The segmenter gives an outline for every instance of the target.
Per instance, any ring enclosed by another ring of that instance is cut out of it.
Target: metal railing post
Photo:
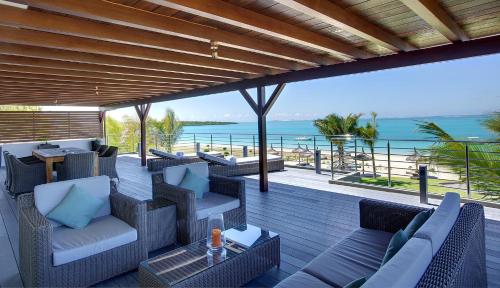
[[[391,179],[391,165],[390,154],[391,156],[390,147],[390,141],[388,141],[387,144],[387,152],[388,170],[388,187],[390,187],[392,186]],[[373,176],[376,177],[376,175]]]
[[[334,179],[334,173],[333,156],[333,142],[330,142],[331,146],[330,144],[330,161],[331,175],[333,181]]]
[[[317,174],[321,174],[321,150],[316,150],[318,149],[314,150],[315,158],[315,170]]]
[[[212,152],[213,148],[213,136],[214,135],[210,134],[210,149]]]
[[[358,171],[357,160],[357,139],[358,138],[354,137],[354,150],[355,148],[354,152],[355,156],[354,157],[355,165],[355,169],[356,173]]]
[[[469,149],[469,145],[470,144],[466,143],[465,149],[466,175],[466,182],[467,192],[467,196],[470,200],[471,197],[470,182],[470,174]]]
[[[196,140],[196,133],[193,133],[193,140],[195,151],[196,152],[200,152],[198,151],[197,150],[197,146],[198,148]]]
[[[316,136],[313,136],[313,144],[314,150],[317,150]]]
[[[284,158],[283,149],[283,136],[280,136],[280,149],[281,157]]]
[[[229,141],[230,139],[230,155],[233,155],[232,139],[232,134],[229,134],[229,139],[230,137]]]
[[[419,185],[420,199],[420,203],[424,204],[428,204],[428,175],[427,166],[425,165],[419,165]]]
[[[244,145],[243,147],[243,151],[242,154],[243,152],[243,157],[248,157],[248,146]]]
[[[256,154],[256,148],[255,135],[253,135],[253,151],[254,157]]]

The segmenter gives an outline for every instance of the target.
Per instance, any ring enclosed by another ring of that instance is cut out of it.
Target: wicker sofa
[[[210,182],[210,192],[206,193],[208,197],[204,196],[203,199],[196,199],[194,192],[177,186],[188,167],[193,170],[197,170],[208,175],[208,164],[205,162],[182,165],[164,168],[163,173],[157,173],[152,175],[153,190],[153,199],[165,199],[176,203],[177,229],[177,236],[178,242],[184,245],[200,240],[206,237],[207,229],[207,220],[208,214],[215,213],[223,213],[225,228],[228,229],[239,225],[246,224],[246,211],[245,184],[243,180],[211,175],[209,178]]]
[[[50,183],[35,187],[34,193],[24,194],[18,197],[20,272],[25,287],[86,287],[137,268],[140,262],[148,258],[147,245],[146,204],[116,192],[115,186],[106,175],[88,178]],[[72,184],[77,184],[85,190],[102,199],[106,199],[107,203],[98,213],[88,226],[80,230],[72,229],[50,221],[44,216],[66,195]]]
[[[360,228],[355,231],[314,259],[301,270],[286,279],[277,286],[290,288],[301,287],[342,287],[354,280],[364,277],[369,278],[361,287],[487,287],[487,282],[485,256],[484,215],[483,207],[479,204],[469,203],[460,208],[460,199],[457,193],[447,193],[440,206],[415,234],[390,261],[380,267],[387,246],[393,234],[406,226],[414,216],[425,209],[417,207],[367,199],[360,201]]]

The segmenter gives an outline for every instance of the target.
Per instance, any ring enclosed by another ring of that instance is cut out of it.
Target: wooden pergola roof
[[[120,107],[274,84],[391,68],[500,52],[500,0],[222,0],[11,0],[0,2],[0,104],[45,105],[75,105]]]

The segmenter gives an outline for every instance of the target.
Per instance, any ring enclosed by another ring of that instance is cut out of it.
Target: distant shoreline
[[[201,126],[220,125],[224,125],[239,124],[236,122],[228,122],[210,121],[181,121],[184,127],[185,126]]]

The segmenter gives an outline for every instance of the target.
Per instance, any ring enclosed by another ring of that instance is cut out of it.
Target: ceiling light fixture
[[[210,41],[210,45],[211,53],[212,58],[217,59],[218,57],[218,43],[219,42],[211,40],[213,41]]]

